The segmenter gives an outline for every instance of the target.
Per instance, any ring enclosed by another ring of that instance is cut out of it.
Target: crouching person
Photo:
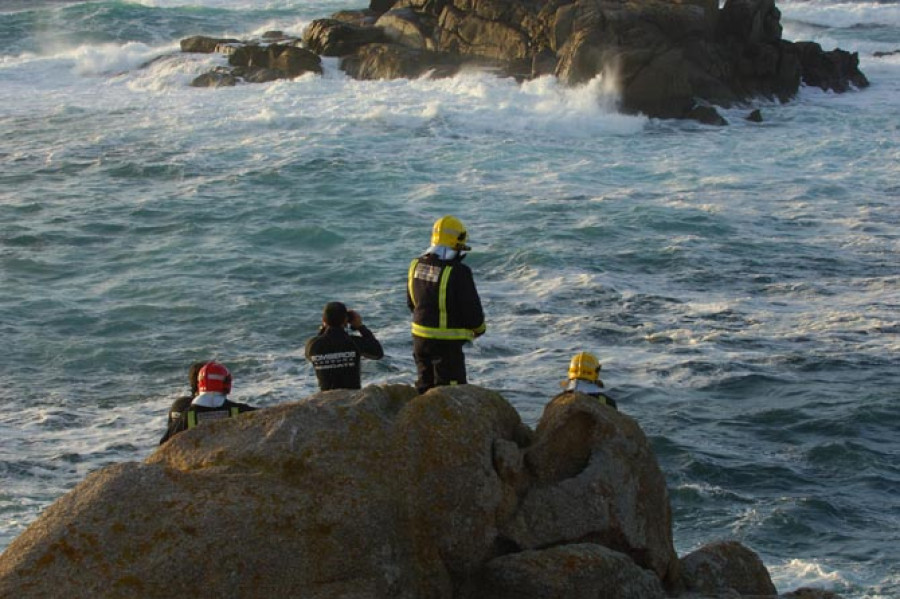
[[[190,404],[170,426],[163,440],[164,442],[180,432],[194,428],[210,421],[233,417],[241,413],[257,409],[246,404],[230,401],[227,397],[231,390],[232,384],[232,376],[228,369],[222,364],[215,362],[209,362],[200,369],[198,376],[198,393],[193,399]]]
[[[568,380],[561,383],[564,388],[564,393],[578,392],[595,398],[601,403],[609,406],[617,410],[617,403],[602,391],[603,383],[600,379],[599,375],[602,367],[598,360],[593,354],[586,352],[580,352],[572,358],[568,372]]]

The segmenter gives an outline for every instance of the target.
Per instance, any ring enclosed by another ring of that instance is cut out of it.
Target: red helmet
[[[228,369],[222,364],[215,362],[208,362],[200,371],[198,377],[198,386],[199,392],[216,392],[226,394],[230,393],[231,389],[232,377]]]

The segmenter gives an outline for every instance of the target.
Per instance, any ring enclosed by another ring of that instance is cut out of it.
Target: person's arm
[[[413,276],[415,267],[418,262],[418,257],[411,262],[410,267],[408,272],[406,290],[406,297],[408,309],[412,312],[415,310],[415,303],[414,299],[412,295]]]
[[[384,355],[383,349],[380,343],[371,331],[362,324],[355,330],[361,333],[359,337],[353,336],[354,344],[361,355],[366,358],[376,360],[381,359]]]
[[[308,361],[312,362],[312,356],[311,352],[314,343],[318,337],[313,337],[308,340],[305,346],[305,356]]]
[[[160,441],[161,446],[175,435],[187,429],[186,420],[187,409],[185,409],[175,421],[170,424],[166,433]]]
[[[167,413],[167,428],[166,432],[158,444],[163,445],[174,433],[172,432],[173,426],[183,412],[189,408],[193,397],[180,397],[173,402]]]
[[[364,325],[360,314],[353,310],[348,310],[349,324],[351,329],[360,333],[360,337],[350,336],[358,352],[364,357],[370,359],[377,360],[383,358],[383,348],[372,332]]]
[[[476,337],[485,333],[486,329],[485,319],[480,297],[475,285],[471,270],[466,266],[461,264],[453,270],[458,279],[457,284],[459,305],[464,326],[472,329]]]

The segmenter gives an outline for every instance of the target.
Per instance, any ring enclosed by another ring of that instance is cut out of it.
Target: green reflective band
[[[443,340],[457,340],[470,341],[474,339],[474,332],[470,329],[444,329],[429,327],[412,322],[412,334],[418,337]]]
[[[418,258],[412,260],[408,272],[408,292],[414,306],[416,305],[416,298],[415,300],[413,285],[415,268],[416,268],[418,262]]]
[[[474,329],[474,333],[479,335],[484,333],[486,330],[486,323],[482,323],[482,324]]]
[[[447,316],[446,301],[447,289],[452,268],[453,267],[446,267],[443,272],[441,278],[439,292],[439,329],[447,329]]]
[[[195,410],[190,410],[186,412],[187,420],[187,428],[192,429],[198,426],[198,422],[197,413]],[[228,417],[234,417],[239,415],[240,411],[238,407],[234,406],[228,408]]]

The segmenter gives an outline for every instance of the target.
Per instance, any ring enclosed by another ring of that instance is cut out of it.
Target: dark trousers
[[[464,341],[452,341],[429,339],[413,336],[414,346],[413,354],[416,363],[418,378],[415,386],[420,394],[436,386],[463,384],[467,384],[463,347]]]

